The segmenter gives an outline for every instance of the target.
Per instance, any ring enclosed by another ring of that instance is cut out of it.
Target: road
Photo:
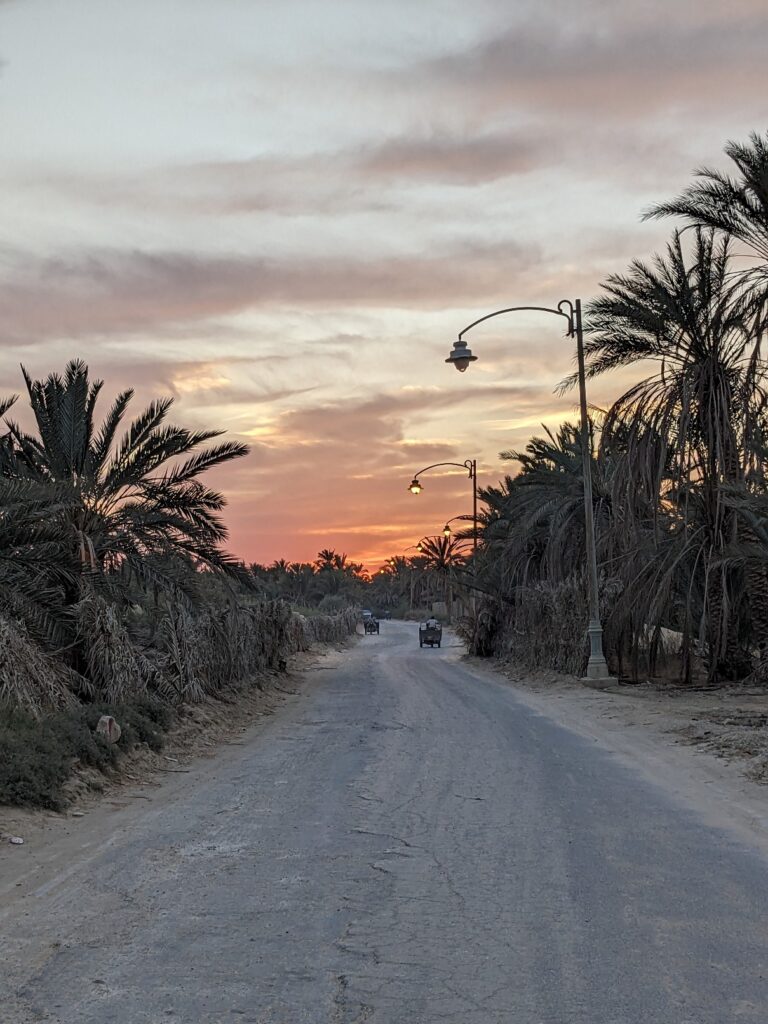
[[[234,746],[125,812],[112,812],[110,838],[92,845],[0,917],[8,969],[0,986],[1,1020],[91,1024],[216,1024],[223,1021],[286,1024],[721,1024],[768,1021],[768,876],[765,853],[712,824],[629,763],[528,706],[507,683],[462,662],[457,644],[419,651],[414,626],[393,622],[311,672],[302,693]]]

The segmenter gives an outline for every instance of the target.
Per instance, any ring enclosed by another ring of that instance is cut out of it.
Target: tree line
[[[370,573],[363,565],[332,549],[322,549],[313,562],[290,562],[285,559],[277,559],[267,566],[255,563],[248,567],[256,589],[262,595],[283,599],[302,609],[332,613],[349,606],[369,607],[374,613],[402,617],[426,613],[434,602],[451,603],[453,592],[459,585],[455,578],[455,571],[465,564],[465,547],[459,539],[437,536],[422,538],[415,556],[398,555],[387,558],[377,571]]]
[[[633,675],[669,671],[685,680],[706,678],[710,681],[768,677],[768,437],[765,344],[768,321],[768,135],[752,134],[746,143],[728,143],[729,173],[703,167],[680,196],[646,211],[645,219],[675,218],[678,222],[664,251],[608,277],[586,310],[586,360],[589,379],[636,365],[638,379],[606,409],[592,407],[589,446],[602,606],[608,655],[614,671]],[[501,453],[519,468],[483,491],[482,544],[468,580],[484,597],[467,632],[473,649],[483,653],[506,652],[527,662],[581,674],[587,661],[582,446],[585,441],[577,424],[567,423],[531,439],[522,450]],[[573,376],[561,384],[563,392],[575,386]]]

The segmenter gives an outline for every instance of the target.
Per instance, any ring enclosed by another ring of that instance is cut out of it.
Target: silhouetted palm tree
[[[763,263],[762,272],[768,276],[768,132],[764,137],[754,131],[746,144],[730,141],[725,148],[725,153],[736,165],[738,175],[734,177],[714,169],[704,167],[695,172],[697,179],[675,199],[655,205],[646,213],[646,219],[673,216],[682,217],[692,224],[717,230],[746,244]]]
[[[657,256],[651,265],[636,260],[626,275],[612,275],[603,287],[605,293],[588,307],[590,332],[586,347],[589,375],[638,362],[655,363],[657,371],[644,377],[616,401],[603,424],[608,445],[615,438],[623,449],[624,494],[630,486],[650,500],[667,519],[667,536],[675,536],[676,548],[669,552],[665,572],[655,580],[660,592],[670,592],[671,573],[681,579],[687,566],[691,602],[696,592],[695,579],[701,576],[704,606],[702,612],[712,676],[730,665],[730,671],[737,669],[733,626],[739,583],[721,560],[736,538],[737,522],[725,497],[728,489],[744,485],[758,471],[765,434],[766,368],[761,357],[762,316],[753,293],[730,273],[730,239],[717,239],[711,230],[696,228],[691,255],[684,251],[680,234],[676,232],[664,256]],[[687,601],[683,616],[687,630],[698,616],[694,606]]]
[[[55,509],[52,514],[67,560],[66,568],[78,576],[87,573],[91,578],[110,572],[122,572],[156,585],[166,582],[161,569],[147,556],[177,553],[192,558],[195,563],[234,572],[238,565],[220,546],[227,532],[218,514],[225,502],[221,494],[203,485],[198,478],[205,471],[247,454],[247,446],[230,441],[199,450],[202,445],[219,435],[221,431],[191,431],[165,423],[172,399],[153,402],[118,439],[118,432],[133,394],[130,389],[119,394],[100,427],[94,415],[102,381],[90,381],[87,367],[80,361],[71,361],[61,376],[55,373],[37,382],[23,371],[38,434],[27,433],[10,421],[3,454],[3,473],[47,489]]]

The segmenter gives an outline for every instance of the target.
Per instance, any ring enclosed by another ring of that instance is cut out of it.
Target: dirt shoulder
[[[116,828],[130,827],[131,811],[144,812],[156,805],[160,814],[163,802],[188,785],[194,785],[202,773],[215,770],[217,758],[225,756],[229,748],[242,746],[259,724],[301,693],[312,677],[311,671],[337,664],[353,639],[344,645],[319,645],[311,651],[293,656],[287,672],[259,680],[260,688],[250,687],[185,707],[177,722],[167,734],[162,752],[155,752],[143,745],[123,757],[117,770],[109,774],[78,769],[67,789],[73,801],[64,813],[0,805],[0,906],[7,907],[15,898],[42,891],[50,881],[102,848]],[[23,845],[9,844],[10,835],[23,838]]]
[[[549,672],[533,673],[518,666],[489,663],[486,659],[466,657],[465,662],[477,673],[507,680],[525,704],[597,744],[645,773],[663,788],[701,811],[713,826],[739,830],[744,839],[768,849],[768,691],[753,687],[729,687],[718,690],[655,686],[651,684],[621,685],[604,691],[587,688],[578,679]]]

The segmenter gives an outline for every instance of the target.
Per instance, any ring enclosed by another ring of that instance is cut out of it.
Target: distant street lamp
[[[442,462],[428,466],[416,473],[408,487],[409,491],[416,496],[424,489],[418,477],[435,468],[451,466],[468,470],[469,479],[471,479],[473,508],[473,552],[476,552],[478,540],[477,521],[477,464],[475,459],[463,461],[463,463],[449,462]],[[471,359],[476,359],[470,353]]]
[[[453,517],[447,521],[443,528],[443,534],[446,538],[450,538],[452,535],[452,530],[450,524],[455,521],[458,520],[466,521],[467,517],[463,515],[458,515]]]
[[[454,365],[462,373],[477,358],[468,347],[463,337],[468,331],[484,321],[503,314],[521,311],[536,311],[550,313],[565,318],[568,324],[566,336],[576,339],[582,444],[585,532],[588,578],[589,628],[590,651],[585,682],[597,687],[607,687],[616,683],[616,679],[610,676],[603,649],[603,632],[600,616],[595,534],[593,507],[589,424],[587,401],[581,301],[564,299],[555,308],[531,306],[510,307],[490,313],[472,322],[460,332],[449,356],[445,361]]]

